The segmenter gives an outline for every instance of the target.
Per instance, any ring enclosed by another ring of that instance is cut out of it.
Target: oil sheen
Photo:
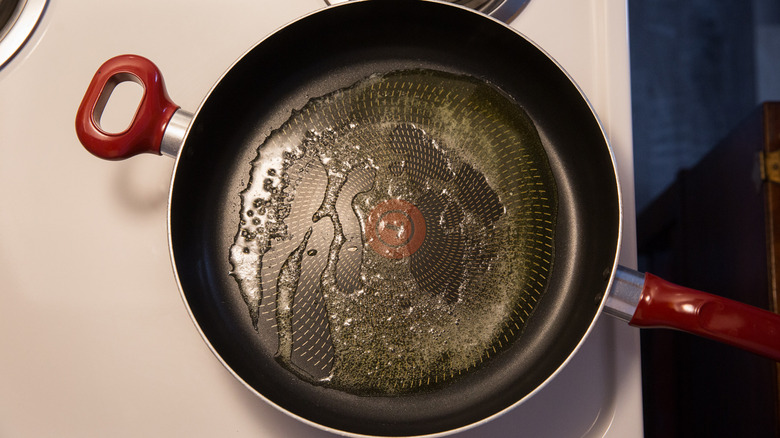
[[[535,125],[520,105],[490,83],[471,77],[420,68],[374,75],[348,87],[311,100],[260,143],[242,199],[237,232],[229,253],[232,272],[254,328],[276,342],[267,346],[279,364],[307,382],[361,395],[392,395],[433,389],[481,367],[516,341],[545,290],[553,265],[553,238],[557,205],[554,179]]]

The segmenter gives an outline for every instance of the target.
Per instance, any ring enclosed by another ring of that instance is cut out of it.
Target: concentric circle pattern
[[[308,382],[359,394],[391,395],[434,388],[476,369],[520,337],[525,324],[545,290],[552,266],[556,207],[556,189],[541,141],[531,120],[513,100],[489,84],[473,78],[429,70],[407,70],[369,77],[353,86],[310,101],[260,145],[242,201],[240,222],[230,257],[234,276],[259,335],[281,365]]]
[[[410,256],[415,253],[425,239],[425,221],[419,209],[412,204],[401,199],[388,199],[375,207],[368,216],[365,228],[367,243],[375,252],[387,258],[396,259]]]

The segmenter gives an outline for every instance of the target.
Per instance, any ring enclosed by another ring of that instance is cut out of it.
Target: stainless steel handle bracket
[[[174,113],[165,129],[160,146],[160,154],[175,158],[178,154],[184,139],[188,127],[194,116],[190,113],[180,108],[174,112]]]
[[[645,282],[645,278],[644,274],[628,268],[618,266],[614,280],[605,302],[604,312],[628,322],[632,319],[641,298]]]

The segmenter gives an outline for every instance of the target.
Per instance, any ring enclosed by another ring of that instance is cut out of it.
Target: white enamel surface
[[[91,156],[79,145],[74,132],[74,113],[96,68],[105,60],[120,53],[136,53],[152,59],[163,71],[171,98],[185,109],[193,111],[225,69],[251,45],[291,19],[322,7],[321,0],[253,1],[228,0],[220,2],[139,0],[132,2],[83,0],[51,3],[35,35],[0,74],[0,270],[0,436],[131,436],[327,437],[331,435],[289,417],[252,394],[215,359],[193,325],[178,294],[168,256],[166,226],[166,197],[173,160],[148,155],[121,162],[105,162]],[[465,437],[500,436],[559,437],[586,436],[631,437],[642,436],[638,331],[603,316],[570,364],[533,397],[501,417],[454,436]],[[557,59],[581,86],[595,108],[615,150],[624,200],[624,226],[621,265],[635,265],[632,155],[625,1],[617,0],[532,0],[513,24]]]

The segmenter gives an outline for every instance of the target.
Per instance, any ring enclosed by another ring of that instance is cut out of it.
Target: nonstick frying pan
[[[79,108],[75,129],[88,151],[106,159],[122,159],[144,151],[177,157],[169,202],[169,243],[180,290],[195,323],[218,358],[249,389],[290,414],[324,429],[350,434],[395,436],[446,433],[479,423],[528,398],[561,368],[582,343],[602,308],[639,326],[667,326],[691,331],[779,360],[778,315],[678,286],[617,266],[622,219],[619,189],[611,150],[591,106],[566,73],[544,51],[506,25],[464,7],[424,0],[356,1],[318,11],[282,28],[249,50],[225,73],[193,115],[171,103],[155,65],[133,54],[112,58],[98,69]],[[128,79],[143,84],[144,93],[132,125],[121,134],[106,133],[99,119],[114,86]]]

